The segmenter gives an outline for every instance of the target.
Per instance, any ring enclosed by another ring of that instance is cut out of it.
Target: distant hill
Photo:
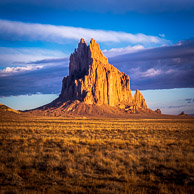
[[[0,119],[9,118],[7,119],[14,118],[15,118],[21,115],[21,112],[16,110],[12,109],[9,107],[0,103]]]
[[[0,113],[10,112],[13,113],[20,114],[20,111],[19,111],[12,109],[9,107],[0,103]]]

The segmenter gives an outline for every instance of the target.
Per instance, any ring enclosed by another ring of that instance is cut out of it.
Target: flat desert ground
[[[91,193],[164,193],[168,194],[173,193],[194,193],[194,119],[121,119],[69,118],[44,117],[10,116],[8,117],[0,118],[0,187],[2,193]]]

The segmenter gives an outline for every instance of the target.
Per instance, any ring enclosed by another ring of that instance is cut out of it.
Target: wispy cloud
[[[126,42],[134,44],[162,44],[166,42],[164,38],[142,34],[141,33],[137,34],[133,34],[124,32],[109,31],[103,30],[96,30],[78,27],[60,26],[51,25],[45,24],[29,23],[25,23],[16,21],[0,20],[0,39],[17,40],[24,40],[35,41],[33,40],[47,41],[59,43],[64,43],[65,40],[69,39],[78,40],[82,37],[88,41],[92,38],[95,38],[99,42]]]
[[[103,50],[103,54],[107,57],[112,57],[124,54],[133,53],[138,51],[144,49],[144,46],[142,45],[136,45],[134,46],[130,46],[122,48],[113,48],[109,50]]]
[[[185,102],[190,103],[188,104],[193,103],[194,103],[194,98],[189,98],[185,99]]]
[[[153,77],[158,75],[161,74],[162,71],[159,69],[158,69],[151,68],[147,70],[143,75],[143,77]]]
[[[29,66],[21,67],[7,67],[4,69],[0,71],[0,76],[5,76],[10,75],[21,72],[27,71],[31,71],[38,70],[43,68],[43,66],[37,66],[27,65]]]
[[[182,108],[187,106],[185,105],[179,105],[177,106],[168,106],[169,109],[178,108]]]
[[[157,76],[163,73],[162,70],[158,69],[151,68],[146,70],[147,71],[142,71],[141,72],[140,67],[136,68],[132,68],[131,70],[131,74],[132,73],[134,77],[145,78],[149,78]]]
[[[165,36],[165,34],[159,34],[160,37],[164,38]]]
[[[19,64],[28,62],[33,61],[41,60],[47,58],[45,59],[61,58],[66,56],[66,54],[61,51],[57,50],[53,50],[36,48],[16,48],[0,47],[0,66],[7,66],[14,63],[15,64],[19,63]]]
[[[68,74],[68,69],[67,65],[68,61],[66,60],[57,63],[55,60],[54,65],[47,65],[42,68],[34,70],[25,71],[21,71],[17,73],[13,74],[8,74],[5,76],[0,76],[0,96],[22,95],[29,94],[35,94],[39,92],[45,94],[52,94],[52,93],[56,94],[60,93],[62,81],[62,78]]]

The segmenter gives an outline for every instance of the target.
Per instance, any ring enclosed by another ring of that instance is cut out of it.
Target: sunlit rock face
[[[139,90],[136,90],[136,92],[134,96],[134,104],[139,107],[143,109],[148,109],[146,102],[142,94]]]
[[[108,59],[104,56],[99,47],[99,44],[92,38],[88,47],[83,38],[81,39],[78,45],[78,47],[70,57],[69,70],[69,75],[63,79],[62,90],[60,96],[62,98],[65,100],[77,100],[85,102],[87,104],[95,104],[100,105],[104,104],[112,106],[128,105],[133,103],[133,99],[132,94],[130,88],[130,81],[129,76],[124,73],[122,73],[115,67],[108,63]]]

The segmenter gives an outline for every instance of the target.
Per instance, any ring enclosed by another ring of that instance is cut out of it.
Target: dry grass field
[[[17,118],[12,117],[4,119],[0,119],[0,188],[2,193],[74,193],[178,193],[194,193],[194,120],[183,119],[177,120],[163,119],[135,119],[131,120],[127,119],[81,119],[38,117],[26,118]]]

